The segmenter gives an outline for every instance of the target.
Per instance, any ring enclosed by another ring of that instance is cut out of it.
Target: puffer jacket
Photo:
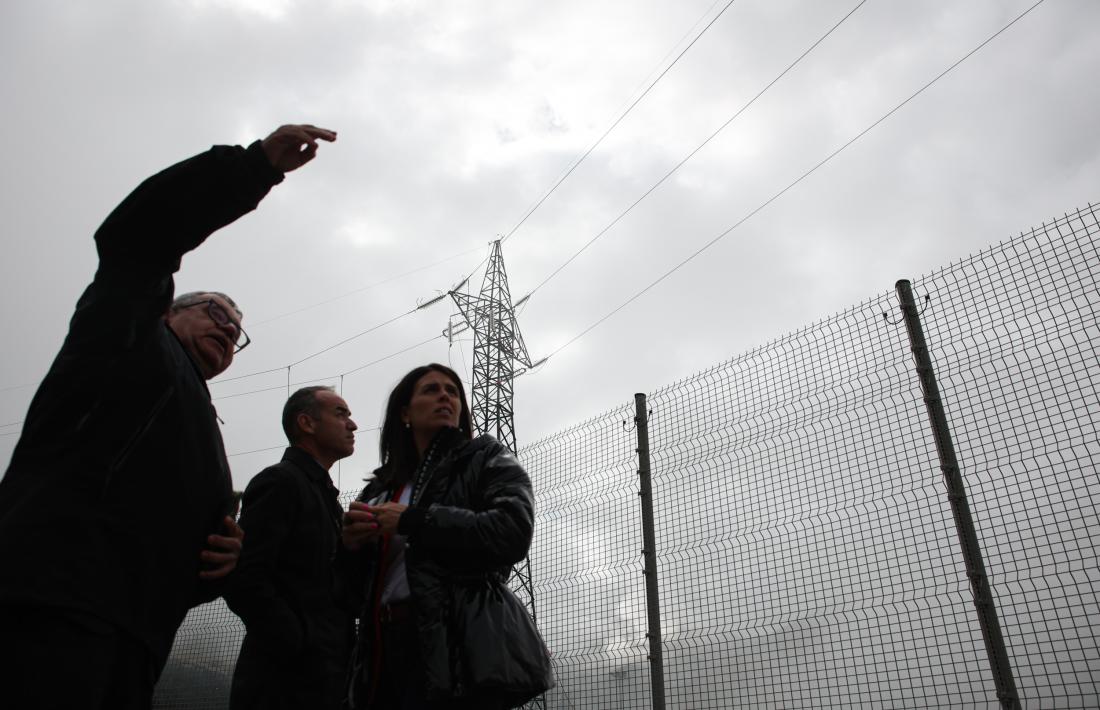
[[[506,584],[512,566],[525,558],[533,535],[534,503],[530,479],[513,454],[487,434],[467,442],[456,429],[443,429],[433,442],[439,463],[425,474],[426,481],[414,490],[414,502],[400,519],[398,533],[408,536],[405,563],[429,699],[462,699],[515,707],[553,687],[549,655],[531,619]],[[370,678],[374,625],[373,593],[381,547],[380,542],[355,553],[340,552],[336,567],[340,597],[356,608],[361,620],[351,671],[352,698],[365,697]],[[359,500],[368,501],[386,492],[376,477],[364,488]]]

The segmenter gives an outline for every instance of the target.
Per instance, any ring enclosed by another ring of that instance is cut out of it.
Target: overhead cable
[[[691,48],[706,31],[719,19],[735,0],[729,0],[719,13],[706,25],[662,72],[646,88],[626,109],[588,150],[578,158],[568,170],[543,196],[502,239],[508,239],[533,214],[580,164],[590,154]],[[438,297],[411,310],[285,366],[220,379],[210,384],[218,384],[252,377],[291,368],[348,343],[442,299]],[[443,259],[434,263],[360,288],[320,302],[255,323],[252,327],[256,327],[330,303],[340,299],[469,254],[483,247],[479,247]],[[489,260],[487,255],[466,277],[450,290],[458,290]],[[36,383],[4,387],[0,391],[13,390],[32,386]],[[714,8],[715,2],[707,12]]]
[[[715,244],[745,222],[797,185],[891,116],[1022,19],[1046,0],[1038,0],[993,34],[933,78],[904,100],[775,194],[645,287],[631,296],[621,304],[553,351],[546,357],[551,358],[609,319]]]
[[[299,360],[291,364],[229,377],[218,378],[208,384],[215,385],[282,371],[323,354],[387,325],[418,310],[422,310],[445,297],[444,295],[419,305],[415,308],[399,315]],[[307,306],[300,309],[279,315],[249,326],[251,328],[324,305],[354,294],[401,278],[469,254],[484,248],[480,246],[421,267],[371,284],[324,301]],[[4,392],[36,386],[41,383],[36,382],[0,388],[0,392]]]
[[[289,388],[324,381],[334,381],[420,347],[437,340],[445,338],[443,334],[435,336],[354,368],[345,372],[328,376],[311,378],[296,382],[289,382],[275,386],[261,388],[238,393],[213,397],[212,400],[220,400],[279,390],[288,390]],[[268,371],[272,372],[288,370],[290,366]]]
[[[250,378],[256,376],[282,371],[286,369],[286,366],[280,366],[280,367],[259,371],[249,373],[232,377],[225,378],[221,378],[214,380],[209,383],[211,385],[217,385],[228,382],[233,381]]]
[[[728,0],[724,6],[674,59],[627,107],[603,134],[580,156],[574,162],[512,228],[507,234],[500,237],[503,242],[511,237],[526,221],[599,145],[690,49],[709,28],[719,19],[735,0]],[[465,278],[460,284],[469,280],[488,260],[488,254]],[[702,20],[721,0],[716,0],[692,27],[697,26]],[[690,30],[676,45],[677,46],[690,34]],[[458,290],[462,285],[458,285],[449,290]],[[673,53],[670,51],[666,58]]]
[[[341,377],[355,373],[361,370],[417,348],[427,344],[435,340],[439,340],[446,336],[440,335],[436,335],[426,340],[386,356],[365,364],[341,374]]]
[[[708,137],[647,190],[629,206],[530,291],[521,301],[530,297],[612,228],[717,136],[796,66],[857,11],[868,0],[862,0],[782,71]]]
[[[16,385],[7,386],[0,388],[0,392],[15,391],[13,390],[23,389],[36,386],[40,384],[40,381],[37,382],[27,383]]]
[[[393,317],[366,330],[349,337],[301,359],[286,366],[288,368],[296,366],[339,347],[394,322],[400,319],[416,312],[420,308],[414,308],[410,310]]]
[[[224,383],[287,370],[341,346],[392,323],[419,310],[420,306],[397,315],[387,320],[311,354],[294,362],[278,367],[231,377],[214,380],[209,384],[216,385]]]
[[[230,453],[225,455],[228,458],[259,453],[280,449],[285,449],[289,445],[285,443],[269,447],[247,451]],[[380,431],[382,427],[371,427],[367,428],[359,427],[355,430],[358,432],[367,432]]]
[[[526,221],[576,169],[625,118],[633,109],[678,62],[725,12],[732,5],[735,0],[729,0],[723,8],[696,35],[691,41],[676,57],[649,85],[581,156],[574,163],[528,211],[519,221],[501,240],[505,241],[511,237]]]
[[[483,249],[483,247],[479,246],[450,256],[427,265],[395,275],[339,295],[298,309],[274,316],[265,320],[249,325],[249,330],[254,328],[331,303],[356,294],[403,278],[440,265]]]
[[[227,458],[270,451],[273,450],[286,448],[285,443],[280,445],[249,451],[231,453],[226,455]]]

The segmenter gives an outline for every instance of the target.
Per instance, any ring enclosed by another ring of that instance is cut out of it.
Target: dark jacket
[[[279,463],[264,470],[252,479],[244,494],[240,524],[246,535],[246,545],[226,597],[229,607],[242,618],[248,630],[234,672],[230,708],[337,708],[342,696],[353,631],[351,615],[334,603],[331,564],[339,541],[342,510],[331,477],[305,450],[290,446]]]
[[[406,571],[415,614],[420,653],[424,660],[428,698],[462,698],[474,703],[518,705],[553,686],[548,654],[529,617],[506,584],[512,566],[526,557],[533,533],[534,505],[531,481],[512,453],[489,435],[465,442],[457,430],[446,429],[433,442],[444,453],[421,489],[413,488],[414,503],[400,518],[398,532],[407,536]],[[372,545],[357,553],[339,553],[337,569],[341,593],[360,610],[360,626],[352,669],[353,696],[364,697],[369,678],[374,618],[373,601],[380,546]],[[359,500],[371,500],[385,491],[376,478],[366,486]]]
[[[218,585],[199,582],[200,553],[233,505],[230,474],[215,414],[203,376],[163,320],[173,297],[173,277],[183,254],[201,244],[212,232],[252,210],[282,175],[269,165],[258,141],[249,148],[219,146],[148,178],[113,211],[95,235],[100,261],[93,281],[78,301],[65,342],[33,399],[9,467],[0,486],[0,604],[48,606],[70,616],[105,623],[137,638],[149,651],[159,675],[178,627],[190,607],[217,596]]]

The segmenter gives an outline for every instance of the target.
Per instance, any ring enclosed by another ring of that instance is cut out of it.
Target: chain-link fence
[[[883,295],[650,395],[650,432],[667,703],[671,708],[999,707],[911,350],[895,296]],[[1100,567],[1093,535],[1098,526],[1100,435],[1098,207],[1092,206],[914,281],[923,321],[1021,700],[1024,707],[1100,707]],[[536,484],[539,509],[531,564],[539,623],[555,657],[559,686],[546,697],[547,708],[649,708],[651,699],[633,404],[624,406],[525,448],[519,454]],[[195,610],[181,631],[157,696],[159,707],[223,707],[241,628],[222,605]]]

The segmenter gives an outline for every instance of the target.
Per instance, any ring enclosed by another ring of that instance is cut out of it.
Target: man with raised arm
[[[100,266],[79,300],[65,342],[33,399],[9,467],[0,484],[0,620],[6,654],[0,666],[0,706],[16,708],[147,708],[178,628],[190,607],[217,597],[240,556],[243,534],[232,518],[235,507],[228,464],[206,381],[223,372],[248,340],[241,326],[241,312],[229,297],[217,292],[196,292],[173,299],[174,277],[183,256],[220,228],[252,210],[274,185],[315,156],[319,140],[335,141],[335,133],[308,125],[287,125],[247,147],[217,146],[148,178],[111,213],[95,234]]]

